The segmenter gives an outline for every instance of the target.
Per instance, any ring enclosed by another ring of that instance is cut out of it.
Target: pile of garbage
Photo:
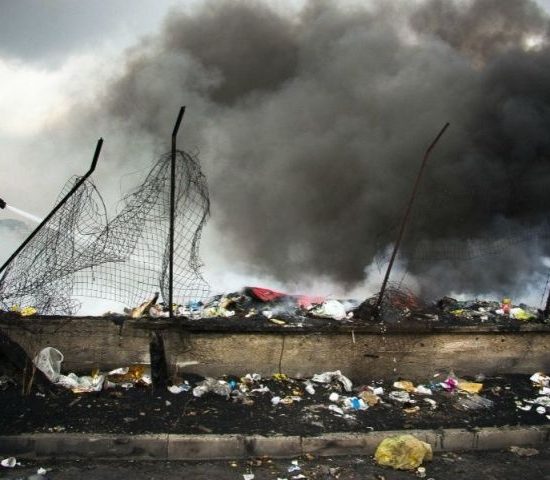
[[[98,392],[104,389],[109,389],[117,387],[125,389],[132,388],[135,386],[150,386],[152,382],[150,374],[146,373],[145,366],[141,365],[119,368],[103,373],[96,369],[88,376],[80,376],[72,372],[66,375],[61,374],[61,364],[64,358],[63,354],[58,350],[52,347],[46,347],[40,351],[33,361],[34,365],[54,384],[70,389],[74,393],[81,393]]]
[[[542,312],[524,304],[514,305],[511,299],[505,297],[501,302],[491,301],[484,301],[476,300],[460,301],[450,297],[445,297],[437,302],[437,307],[442,311],[452,315],[457,318],[477,321],[481,323],[486,322],[497,322],[504,319],[513,319],[521,321],[528,321],[542,318]]]
[[[550,376],[545,375],[541,372],[537,372],[530,377],[530,379],[537,390],[536,395],[534,398],[520,400],[516,401],[517,408],[524,411],[531,411],[533,408],[538,414],[545,415],[548,420],[550,420],[550,396]]]
[[[204,302],[190,302],[184,305],[173,305],[175,315],[193,319],[238,317],[247,319],[264,318],[275,324],[284,325],[292,318],[305,317],[327,319],[350,323],[363,318],[372,319],[374,315],[368,313],[369,306],[373,308],[377,301],[376,295],[362,304],[356,300],[331,299],[319,296],[293,295],[258,287],[246,287],[240,291],[227,294],[217,295]],[[507,320],[529,321],[544,320],[543,312],[523,304],[513,305],[511,299],[505,298],[501,302],[476,300],[461,301],[450,297],[445,297],[431,305],[425,304],[409,290],[392,288],[386,292],[382,306],[382,318],[414,318],[432,321],[449,320],[457,322],[466,321],[479,323],[490,322],[498,323]],[[144,316],[156,318],[169,316],[169,310],[163,303],[157,303],[158,293],[152,299],[135,308],[125,310],[126,314],[134,319]]]
[[[274,324],[283,326],[306,318],[334,320],[340,323],[351,323],[363,320],[392,321],[403,319],[413,319],[432,322],[439,321],[454,323],[505,323],[511,320],[521,322],[532,321],[547,322],[548,318],[543,311],[521,303],[517,305],[513,304],[511,299],[505,297],[502,301],[468,300],[459,300],[449,297],[445,297],[431,304],[425,302],[405,287],[391,285],[385,291],[380,309],[378,309],[378,294],[374,295],[363,302],[352,299],[336,299],[320,296],[290,294],[259,287],[246,287],[236,292],[216,295],[205,301],[194,301],[181,305],[172,305],[172,312],[176,316],[192,320],[237,318],[255,320],[262,319]],[[169,318],[171,309],[164,303],[159,301],[158,291],[148,300],[133,308],[124,308],[124,316],[132,318]],[[9,312],[22,316],[32,316],[38,313],[36,307],[13,305]],[[107,311],[104,316],[120,316],[120,314]]]
[[[276,324],[286,323],[280,317],[310,316],[320,318],[328,318],[340,321],[346,321],[352,319],[354,310],[359,305],[359,301],[329,299],[320,296],[292,295],[268,289],[257,287],[246,287],[237,292],[217,295],[204,302],[190,302],[184,305],[173,305],[175,315],[193,319],[206,318],[229,318],[235,316],[247,318],[261,316]],[[132,318],[139,318],[146,315],[155,318],[169,317],[169,308],[162,303],[157,303],[158,297],[158,292],[152,299],[132,309],[125,309],[125,313]]]

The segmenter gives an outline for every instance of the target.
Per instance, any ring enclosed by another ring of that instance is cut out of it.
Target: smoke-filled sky
[[[180,104],[188,105],[179,146],[198,152],[211,189],[212,217],[201,244],[206,274],[215,289],[237,288],[244,283],[262,281],[264,286],[365,294],[375,289],[392,243],[424,151],[446,121],[452,123],[431,156],[404,242],[396,281],[403,277],[428,297],[454,293],[507,295],[540,301],[548,269],[540,259],[548,254],[548,214],[550,203],[550,92],[549,1],[508,0],[262,1],[99,1],[95,2],[20,0],[0,4],[0,194],[10,205],[45,216],[67,177],[87,170],[98,137],[106,140],[95,180],[113,210],[121,190],[136,183],[139,174],[157,155],[169,149],[169,137]],[[6,258],[23,232],[0,210],[0,257]]]

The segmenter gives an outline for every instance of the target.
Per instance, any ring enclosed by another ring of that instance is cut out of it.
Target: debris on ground
[[[15,457],[9,457],[0,461],[0,465],[3,467],[8,468],[13,468],[16,466],[17,462]]]
[[[59,388],[29,396],[22,396],[19,385],[8,383],[0,393],[0,407],[4,412],[0,422],[0,429],[7,433],[25,431],[25,425],[32,425],[32,431],[80,431],[89,427],[91,431],[151,433],[163,428],[179,433],[242,433],[244,428],[249,433],[283,432],[289,434],[315,434],[341,431],[364,432],[370,430],[394,430],[404,428],[469,428],[473,426],[524,425],[547,424],[550,419],[550,396],[539,393],[547,378],[543,373],[498,377],[484,376],[481,393],[471,393],[457,385],[475,383],[473,378],[460,378],[451,372],[435,376],[431,374],[422,382],[400,379],[353,385],[352,381],[340,371],[324,372],[303,378],[292,378],[280,372],[267,377],[253,372],[241,376],[203,377],[187,373],[177,374],[163,390],[152,390],[147,368],[137,365],[84,375],[66,375],[82,386],[86,377],[92,382],[103,376],[102,388],[96,381],[94,388],[85,389],[70,385],[68,390],[61,381],[62,353],[54,349],[41,353],[49,360],[50,370],[44,368]],[[91,421],[83,421],[82,412],[89,408]],[[54,413],[60,410],[64,412],[62,418]]]
[[[10,307],[10,312],[16,313],[17,314],[21,316],[31,316],[36,315],[38,311],[36,310],[38,309],[33,306],[29,306],[21,307],[19,305],[15,304]]]
[[[410,470],[415,469],[420,466],[423,462],[432,460],[433,455],[431,445],[418,439],[412,435],[405,434],[403,435],[397,435],[386,438],[379,444],[376,450],[374,458],[377,463],[382,466],[387,466],[401,470]]]
[[[523,457],[529,457],[537,455],[540,453],[538,449],[532,448],[525,448],[517,446],[511,446],[509,450],[518,456]]]
[[[54,384],[59,385],[71,390],[74,393],[79,393],[96,392],[118,386],[125,388],[131,388],[136,385],[150,386],[152,382],[150,375],[145,373],[145,369],[143,365],[138,365],[116,369],[106,373],[102,374],[97,370],[92,371],[91,375],[87,375],[79,376],[72,372],[67,375],[61,375],[61,364],[64,358],[63,354],[58,350],[52,347],[46,347],[40,351],[33,361],[34,365]]]

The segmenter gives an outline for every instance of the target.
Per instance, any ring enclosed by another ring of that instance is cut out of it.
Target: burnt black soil
[[[472,429],[489,426],[548,424],[547,416],[536,413],[536,405],[528,412],[518,410],[515,401],[538,397],[537,390],[526,375],[508,375],[485,379],[481,395],[493,401],[494,405],[487,409],[464,411],[458,408],[461,399],[465,398],[464,394],[438,391],[431,397],[438,403],[435,411],[418,395],[412,394],[421,410],[416,413],[405,413],[412,404],[400,404],[389,399],[387,393],[392,390],[391,384],[377,384],[384,387],[383,403],[375,405],[364,411],[351,411],[348,418],[341,417],[328,410],[330,392],[339,391],[340,384],[325,386],[317,383],[315,395],[304,392],[304,383],[299,380],[263,380],[258,382],[270,388],[271,393],[254,393],[249,396],[250,405],[220,396],[210,392],[199,398],[193,396],[191,391],[173,395],[165,389],[155,391],[150,387],[137,387],[126,390],[119,387],[95,393],[75,394],[62,388],[43,394],[34,390],[29,396],[22,396],[20,385],[6,384],[0,394],[0,433],[13,434],[44,432],[69,432],[127,434],[161,433],[200,434],[210,433],[223,434],[303,435],[312,436],[333,432],[364,432],[375,430],[461,428]],[[283,396],[300,394],[302,400],[289,405],[272,405],[271,399],[273,395]],[[202,378],[195,376],[184,377],[192,386]]]

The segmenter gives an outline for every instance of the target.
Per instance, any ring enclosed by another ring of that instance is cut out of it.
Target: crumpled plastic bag
[[[351,380],[346,377],[342,374],[340,370],[332,372],[325,372],[320,374],[316,374],[310,379],[314,382],[321,383],[330,383],[335,380],[341,383],[346,391],[352,391],[352,384]]]
[[[208,377],[205,380],[197,384],[193,391],[193,395],[196,397],[201,397],[208,392],[212,392],[224,397],[229,398],[232,390],[230,385],[226,381],[220,380],[214,378]]]
[[[79,377],[74,373],[69,373],[69,375],[60,375],[57,384],[69,389],[74,393],[80,393],[97,392],[102,390],[105,377],[103,375],[83,376]]]
[[[322,305],[317,306],[310,310],[311,313],[319,317],[327,318],[331,318],[337,320],[342,320],[347,318],[347,313],[344,304],[336,300],[328,300],[321,304]]]
[[[76,374],[72,373],[66,376],[60,374],[61,368],[61,364],[64,358],[63,354],[58,350],[52,347],[46,347],[40,351],[33,361],[36,367],[45,374],[46,377],[53,383],[64,387],[70,389],[75,393],[98,391],[102,389],[105,378],[103,375],[98,375],[78,377]]]
[[[424,460],[431,461],[433,456],[431,445],[419,440],[414,436],[409,434],[392,436],[384,439],[377,447],[374,458],[379,465],[391,467],[395,469],[406,470],[414,469],[420,466]]]
[[[64,359],[63,354],[58,350],[52,347],[46,347],[40,351],[33,361],[36,367],[53,383],[57,383],[60,377],[61,365]]]
[[[36,314],[37,313],[37,309],[35,307],[31,306],[26,306],[21,308],[19,305],[13,305],[10,309],[10,311],[17,313],[22,316],[31,316]]]
[[[400,380],[402,381],[398,381],[394,382],[393,387],[398,389],[407,391],[409,393],[415,391],[415,387],[413,383],[410,381],[404,380]]]
[[[483,383],[469,382],[459,381],[457,385],[458,389],[465,392],[475,394],[479,393],[483,387]]]

